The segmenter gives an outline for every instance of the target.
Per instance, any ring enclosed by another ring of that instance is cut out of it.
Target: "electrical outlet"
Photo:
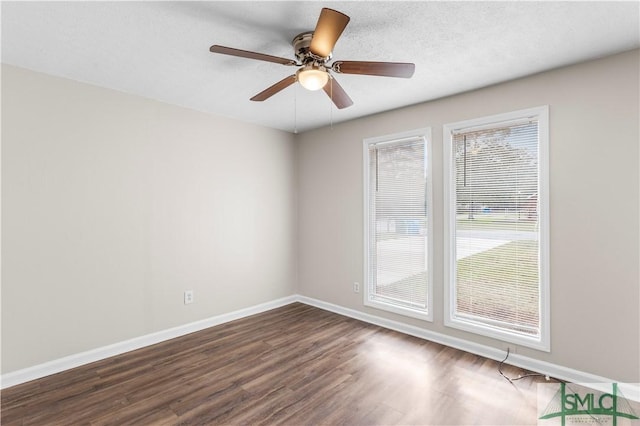
[[[360,284],[358,282],[354,282],[353,285],[353,289],[354,293],[359,293],[360,291]]]
[[[184,304],[190,304],[194,302],[194,294],[193,290],[188,290],[184,292]]]

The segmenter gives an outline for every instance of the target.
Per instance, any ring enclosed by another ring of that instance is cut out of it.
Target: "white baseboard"
[[[503,350],[402,323],[304,296],[293,295],[287,297],[198,321],[84,352],[5,374],[0,377],[0,389],[6,388],[107,358],[194,332],[297,302],[302,303],[389,329],[499,361],[506,355]],[[507,360],[508,364],[570,382],[574,383],[594,385],[602,384],[602,391],[607,391],[606,385],[618,381],[517,354],[511,354]],[[620,389],[626,398],[640,402],[640,389],[637,384],[629,384],[619,383]]]
[[[297,296],[297,301],[322,309],[416,337],[431,341],[491,359],[499,361],[503,360],[506,354],[503,350],[462,339],[369,314],[304,296]],[[636,383],[620,383],[615,380],[543,361],[517,354],[510,354],[506,363],[527,370],[532,371],[572,383],[583,384],[604,391],[611,391],[610,384],[616,382],[626,399],[640,401],[640,386]]]
[[[127,352],[138,349],[218,325],[280,307],[297,301],[297,296],[294,295],[205,319],[142,336],[84,352],[68,356],[30,367],[5,374],[0,377],[0,389],[3,389],[60,372]]]

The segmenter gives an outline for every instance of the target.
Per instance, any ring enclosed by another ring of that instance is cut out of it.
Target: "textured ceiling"
[[[2,62],[187,107],[287,131],[302,131],[478,88],[553,68],[640,47],[639,2],[274,2],[2,2]],[[334,49],[334,59],[410,62],[417,64],[413,79],[347,75],[337,75],[337,79],[354,101],[354,106],[337,111],[324,92],[308,92],[295,84],[264,102],[250,102],[249,98],[291,73],[293,68],[271,63],[213,54],[207,49],[214,44],[294,58],[290,42],[297,33],[314,29],[321,7],[330,7],[351,16],[351,21]]]

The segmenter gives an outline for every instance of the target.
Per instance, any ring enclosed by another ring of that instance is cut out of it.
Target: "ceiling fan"
[[[329,65],[335,44],[350,20],[349,16],[337,11],[327,8],[323,8],[313,32],[305,32],[298,35],[292,40],[296,60],[273,56],[265,54],[216,45],[210,47],[210,52],[252,59],[266,61],[299,68],[295,73],[274,84],[250,99],[254,101],[264,101],[297,81],[305,88],[309,90],[316,90],[323,89],[331,99],[338,109],[342,109],[351,106],[353,102],[329,71],[338,73],[410,78],[413,74],[416,66],[412,63],[351,61],[335,61]]]

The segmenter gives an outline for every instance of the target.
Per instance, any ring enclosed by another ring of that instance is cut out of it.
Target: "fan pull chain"
[[[333,81],[331,76],[329,77],[330,85],[330,129],[333,130]]]
[[[294,134],[296,134],[298,133],[297,126],[297,90],[298,92],[297,84],[295,84],[294,87]]]

